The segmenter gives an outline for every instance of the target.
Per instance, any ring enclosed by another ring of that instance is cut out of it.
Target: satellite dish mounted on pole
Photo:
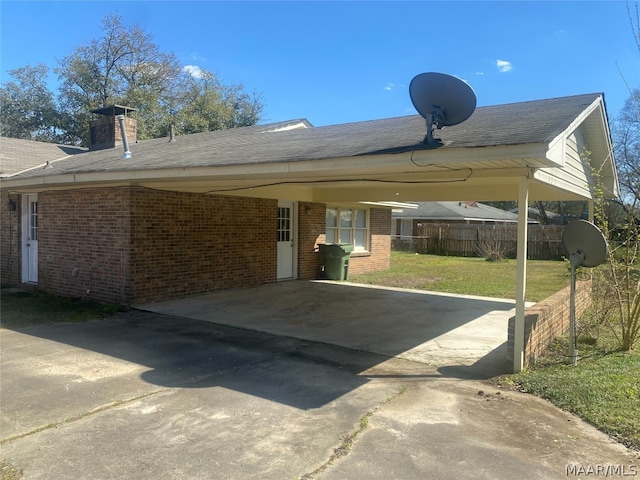
[[[576,347],[575,322],[576,269],[581,266],[586,267],[594,267],[600,265],[606,260],[608,253],[608,247],[606,239],[600,229],[592,223],[584,220],[577,220],[566,225],[563,231],[562,238],[563,245],[569,257],[571,269],[570,312],[569,341],[569,358],[572,365],[576,365],[578,354]]]

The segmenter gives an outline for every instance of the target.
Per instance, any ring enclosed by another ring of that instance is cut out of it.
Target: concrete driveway
[[[323,343],[450,368],[472,375],[487,378],[507,371],[506,348],[508,319],[515,314],[515,302],[511,300],[436,293],[424,291],[325,281],[288,281],[252,288],[223,291],[181,299],[136,306],[140,309],[156,313],[206,321],[289,337]]]
[[[23,471],[25,479],[303,479],[492,479],[524,479],[581,478],[581,472],[598,465],[612,465],[618,474],[606,478],[627,478],[640,467],[638,457],[582,421],[533,396],[503,390],[483,380],[468,378],[488,370],[463,366],[437,366],[403,358],[173,316],[133,310],[108,319],[80,324],[61,324],[0,331],[0,459]],[[217,310],[238,314],[242,297],[224,296],[228,303],[217,304]],[[399,344],[395,349],[409,351],[429,341],[423,337]],[[297,302],[288,302],[291,311],[298,311]],[[349,287],[354,296],[365,290]],[[267,292],[282,291],[279,283]]]

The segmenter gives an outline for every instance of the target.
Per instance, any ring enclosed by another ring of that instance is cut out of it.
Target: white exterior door
[[[297,231],[295,222],[296,206],[294,202],[286,201],[278,201],[278,208],[277,245],[277,280],[296,278],[296,244],[295,239]]]
[[[22,211],[22,281],[25,283],[38,283],[38,202],[37,195],[27,195],[23,196]]]

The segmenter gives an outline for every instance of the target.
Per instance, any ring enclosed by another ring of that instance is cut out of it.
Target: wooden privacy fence
[[[505,258],[515,258],[516,254],[517,234],[517,224],[453,224],[419,223],[415,227],[416,235],[412,237],[393,238],[393,248],[397,250],[408,250],[418,253],[470,257],[474,256],[485,257],[490,252],[501,252]],[[528,225],[528,259],[559,260],[565,255],[561,239],[564,226],[552,225],[536,225]]]

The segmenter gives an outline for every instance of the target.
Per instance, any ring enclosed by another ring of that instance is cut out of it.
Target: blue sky
[[[74,48],[101,36],[100,21],[107,13],[120,13],[126,23],[139,23],[164,52],[173,51],[187,69],[203,68],[218,73],[225,84],[243,84],[246,90],[261,92],[265,106],[263,123],[304,117],[316,126],[415,114],[408,92],[409,81],[419,73],[433,71],[454,75],[467,81],[476,92],[478,106],[506,103],[586,93],[604,92],[610,118],[618,114],[630,92],[625,82],[632,87],[640,87],[640,53],[635,44],[625,1],[500,1],[496,2],[428,1],[393,2],[375,1],[293,1],[273,2],[161,1],[0,1],[0,82],[9,81],[8,70],[42,62],[53,68],[57,60],[72,53]],[[52,75],[49,83],[54,91],[57,79]]]

